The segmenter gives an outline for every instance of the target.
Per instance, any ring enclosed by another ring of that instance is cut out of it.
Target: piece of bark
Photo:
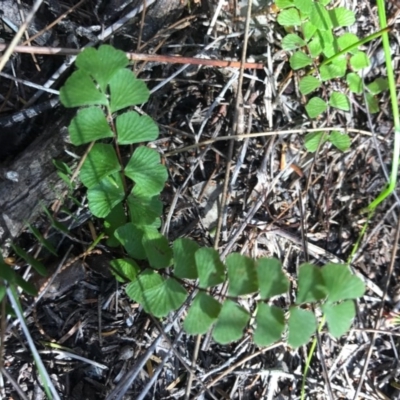
[[[71,116],[69,112],[59,116],[56,122],[47,126],[41,135],[8,165],[0,165],[0,245],[7,239],[17,237],[25,226],[27,221],[31,222],[42,209],[42,205],[48,206],[65,190],[66,185],[58,176],[53,163],[53,159],[65,158],[65,143],[62,131],[68,123]]]

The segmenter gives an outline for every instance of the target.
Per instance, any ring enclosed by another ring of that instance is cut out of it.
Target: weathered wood
[[[11,164],[4,166],[0,165],[0,245],[9,237],[17,237],[23,229],[26,221],[31,221],[41,209],[41,204],[49,205],[59,196],[66,186],[56,173],[52,160],[61,158],[64,154],[65,144],[61,131],[70,119],[70,113],[59,116],[55,124],[48,126],[40,136],[19,155]]]

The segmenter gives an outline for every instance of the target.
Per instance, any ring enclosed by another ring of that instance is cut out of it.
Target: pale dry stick
[[[398,244],[400,236],[400,215],[397,215],[397,224],[395,236],[394,243],[392,250],[391,260],[388,269],[386,276],[387,281],[386,282],[384,289],[380,307],[377,317],[376,315],[375,328],[373,329],[377,330],[378,328],[383,314],[385,298],[389,288],[390,284],[390,280],[392,276],[393,271],[396,260],[396,255],[398,248]],[[372,336],[370,345],[364,364],[355,395],[354,396],[354,400],[357,400],[359,394],[365,378],[368,369],[369,363],[371,357],[377,334],[374,332]]]
[[[256,137],[281,135],[292,134],[304,134],[312,132],[322,132],[320,131],[329,132],[334,130],[338,131],[356,133],[362,134],[368,136],[372,136],[372,134],[368,131],[352,128],[330,127],[328,128],[295,129],[282,130],[266,132],[262,132],[246,134],[242,134],[234,136],[223,136],[211,139],[206,140],[202,142],[180,148],[174,150],[163,154],[164,157],[168,157],[203,146],[214,143],[219,141],[232,140],[242,140],[248,138],[252,138]],[[383,141],[388,141],[384,136],[378,136],[379,139]]]
[[[246,18],[245,33],[241,61],[238,80],[234,114],[232,128],[232,137],[241,134],[244,130],[243,98],[242,91],[244,72],[247,50],[249,36],[252,4],[252,0],[249,0]],[[218,250],[220,237],[223,225],[226,225],[227,213],[227,208],[230,197],[230,177],[234,145],[234,141],[230,141],[228,150],[224,181],[222,194],[221,207],[218,217],[215,237],[214,248]],[[212,329],[207,333],[202,345],[203,350],[207,349],[211,340]],[[219,298],[221,298],[226,294],[228,282],[226,281],[220,289]],[[221,253],[222,260],[224,257]]]
[[[23,23],[25,20],[25,16],[22,7],[21,0],[17,0],[19,7],[18,7],[21,20]],[[41,70],[36,57],[35,54],[31,54],[32,59],[37,70],[37,71],[41,71]],[[24,35],[26,39],[27,42],[29,42],[29,34],[27,30],[25,30]],[[31,45],[29,44],[28,44],[29,46]]]
[[[0,72],[0,76],[22,84],[26,86],[45,91],[52,94],[59,95],[59,91],[54,89],[48,88],[44,88],[46,87],[31,82],[23,79],[17,78],[13,76],[3,72]]]
[[[216,22],[222,8],[225,2],[225,0],[219,0],[213,16],[211,20],[210,25],[207,31],[207,36],[211,36],[211,34]]]
[[[24,32],[36,13],[44,0],[36,0],[33,6],[31,12],[27,16],[24,23],[20,27],[18,31],[11,42],[7,47],[6,45],[6,51],[0,59],[0,73],[6,64],[22,36]]]
[[[265,353],[266,352],[281,346],[285,346],[285,343],[281,341],[278,342],[270,346],[264,348],[246,357],[233,365],[227,369],[221,374],[209,383],[206,386],[207,390],[213,386],[231,372],[233,371],[245,363],[258,356]],[[194,399],[197,399],[203,395],[204,391],[203,389]]]

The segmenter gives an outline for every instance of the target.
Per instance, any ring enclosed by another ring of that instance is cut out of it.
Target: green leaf
[[[324,132],[312,132],[305,135],[305,145],[306,149],[310,152],[315,152],[318,148],[320,142],[322,140],[321,145],[327,141],[326,136]]]
[[[300,80],[299,87],[301,94],[306,95],[310,93],[316,89],[320,87],[321,83],[318,79],[312,76],[305,76]]]
[[[322,6],[326,6],[332,1],[330,0],[320,0],[319,2]]]
[[[288,51],[296,49],[305,46],[306,44],[303,39],[302,39],[296,34],[287,34],[282,40],[282,49]]]
[[[229,284],[228,295],[233,296],[238,296],[245,295],[256,292],[258,289],[258,278],[254,260],[238,253],[233,253],[228,255],[225,262],[227,267],[228,279]]]
[[[348,73],[346,77],[346,81],[349,87],[350,91],[357,94],[361,94],[363,85],[362,86],[362,81],[359,75],[355,73]]]
[[[351,273],[348,265],[328,263],[320,270],[327,290],[327,302],[333,303],[333,302],[351,299],[356,299],[364,295],[365,289],[364,284],[361,279]]]
[[[316,36],[309,42],[308,47],[311,57],[315,58],[319,56],[322,52],[323,48],[322,47],[321,41],[319,36]]]
[[[169,279],[165,280],[158,274],[148,269],[138,276],[136,280],[128,285],[126,289],[126,292],[129,297],[143,306],[145,311],[159,318],[164,317],[171,311],[180,307],[187,298],[187,291],[174,279]]]
[[[120,203],[115,206],[107,216],[104,222],[104,228],[105,232],[108,237],[107,242],[107,246],[116,247],[120,245],[120,242],[116,238],[114,234],[116,229],[122,226],[126,223],[126,217],[123,205]]]
[[[33,257],[29,254],[24,251],[23,249],[18,246],[14,244],[11,244],[11,246],[17,255],[22,258],[29,264],[42,276],[47,276],[47,270],[43,264],[38,260]],[[0,269],[2,268],[2,264],[0,262]]]
[[[3,263],[0,264],[0,277],[9,283],[13,283],[16,281],[16,277],[17,275],[13,269],[9,266],[3,262]]]
[[[374,80],[374,81],[367,85],[367,87],[372,94],[375,95],[379,94],[384,91],[388,89],[388,87],[389,87],[387,78],[378,77],[378,78]]]
[[[260,291],[260,297],[263,299],[267,299],[277,295],[283,294],[287,292],[289,288],[289,281],[287,277],[283,272],[281,263],[278,259],[274,258],[261,258],[257,260],[257,269],[258,279]]]
[[[239,340],[243,335],[243,330],[249,322],[250,316],[248,312],[237,304],[230,300],[226,300],[223,305],[213,332],[213,337],[216,342],[220,344],[227,344],[234,341]]]
[[[297,70],[305,67],[312,64],[312,59],[302,51],[297,51],[291,56],[289,61],[290,65],[293,70]]]
[[[29,229],[43,247],[45,247],[49,252],[57,257],[57,252],[56,250],[50,242],[46,239],[43,236],[39,231],[39,230],[29,223],[26,223]]]
[[[197,279],[198,275],[196,267],[195,256],[196,251],[199,249],[199,245],[195,242],[191,240],[183,238],[181,238],[174,241],[173,246],[174,270],[174,275],[179,278],[184,279]]]
[[[368,56],[364,53],[365,52],[359,51],[350,58],[350,64],[356,72],[357,71],[358,71],[369,66],[370,62]]]
[[[275,2],[276,6],[280,9],[288,8],[293,6],[293,1],[291,0],[276,0]]]
[[[341,27],[350,26],[354,24],[355,22],[355,15],[351,10],[347,9],[344,7],[336,7],[328,11],[331,20],[334,28]]]
[[[305,263],[300,266],[299,270],[298,283],[298,290],[297,295],[296,304],[300,304],[312,302],[316,302],[320,300],[325,298],[327,294],[325,290],[324,279],[320,268],[311,264]]]
[[[306,41],[310,40],[315,33],[316,33],[317,29],[311,22],[308,21],[304,23],[302,29],[303,27],[303,34],[304,38]]]
[[[339,65],[332,63],[330,64],[321,66],[320,69],[320,74],[322,81],[328,81],[336,78],[340,78],[345,76],[346,70],[346,66],[345,64]]]
[[[15,276],[15,283],[20,287],[27,293],[30,295],[35,296],[37,296],[38,292],[38,291],[34,285],[29,282],[25,281],[22,277],[17,274]]]
[[[118,281],[123,283],[127,280],[134,281],[140,271],[138,264],[132,259],[128,258],[123,258],[121,259],[113,259],[111,262],[110,260],[111,270],[112,273]]]
[[[277,21],[280,25],[285,26],[297,26],[301,24],[301,21],[299,13],[295,8],[291,8],[286,10],[281,11],[279,15],[278,16]]]
[[[132,156],[125,169],[125,174],[136,183],[137,186],[141,187],[140,189],[149,196],[159,194],[162,190],[167,179],[167,171],[165,167],[160,164],[160,156],[157,151],[143,146],[137,148]]]
[[[124,52],[120,51],[109,45],[101,45],[97,50],[93,48],[87,48],[77,56],[76,65],[94,78],[99,84],[103,92],[105,91],[107,85],[115,73],[121,69],[125,68],[130,62]]]
[[[60,100],[63,105],[68,108],[91,105],[108,105],[108,101],[106,95],[98,90],[91,77],[85,72],[81,70],[77,70],[67,80],[63,87],[60,90]]]
[[[319,39],[325,55],[328,57],[335,54],[335,51],[333,46],[335,38],[331,30],[326,31],[322,31],[318,30],[316,35]],[[333,54],[327,54],[327,50],[332,47],[332,50]]]
[[[272,306],[262,303],[258,304],[256,319],[256,328],[253,335],[254,343],[259,346],[268,346],[280,339],[285,328],[285,324],[284,313],[282,309],[272,305]]]
[[[294,0],[294,4],[301,13],[305,15],[309,15],[311,12],[313,3],[312,0]]]
[[[186,317],[183,325],[184,329],[188,334],[193,335],[201,335],[207,333],[211,326],[217,319],[220,313],[222,307],[220,303],[212,297],[207,294],[203,292],[199,292],[196,296],[190,308]]]
[[[115,112],[129,106],[145,103],[148,100],[150,93],[147,87],[143,81],[138,79],[134,76],[133,72],[127,69],[122,69],[115,73],[110,82],[111,104],[111,112]]]
[[[72,120],[68,128],[70,135],[71,142],[76,146],[100,139],[113,137],[113,133],[110,128],[103,112],[99,107],[89,107],[78,111],[76,115]]]
[[[313,3],[312,8],[310,15],[310,21],[315,27],[321,31],[327,31],[331,30],[333,25],[328,12],[320,3]]]
[[[149,262],[150,266],[157,269],[169,267],[172,263],[172,251],[169,245],[167,238],[163,235],[153,228],[149,228],[145,230],[142,240],[143,246],[146,252],[147,258]]]
[[[143,230],[137,228],[134,224],[130,222],[116,229],[115,236],[123,246],[130,257],[141,260],[147,259],[146,253],[142,243],[142,239],[144,234]]]
[[[206,288],[215,286],[223,282],[225,278],[225,268],[223,264],[220,260],[219,254],[215,249],[202,247],[195,254],[195,259],[197,271],[199,279],[199,288]]]
[[[350,148],[351,144],[351,140],[348,134],[343,134],[337,131],[332,131],[332,132],[328,139],[335,147],[341,151],[346,151]]]
[[[330,334],[336,338],[338,338],[347,332],[350,328],[353,320],[356,314],[355,306],[353,300],[349,300],[337,305],[329,304],[329,303],[322,305],[322,309],[327,321],[328,327]]]
[[[337,40],[340,50],[343,50],[349,47],[358,42],[359,42],[359,39],[355,34],[351,33],[344,33],[344,34],[340,36]],[[351,50],[351,53],[356,52],[358,52],[357,48],[353,48],[355,49]]]
[[[329,100],[329,105],[338,109],[345,111],[349,111],[350,109],[350,103],[347,96],[345,94],[338,92],[334,91],[336,92],[332,92],[332,93]]]
[[[120,171],[121,167],[114,149],[112,145],[99,143],[96,143],[88,155],[82,167],[80,174],[80,178],[83,184],[89,189],[100,183],[104,178],[113,173]]]
[[[366,98],[368,107],[368,111],[373,114],[379,112],[380,110],[378,99],[373,95],[370,93],[366,93]]]
[[[129,111],[117,117],[116,122],[116,127],[118,135],[117,138],[118,144],[123,145],[155,140],[158,136],[159,132],[158,127],[153,120],[153,119],[146,115],[140,116],[136,111]]]
[[[315,316],[311,311],[303,310],[297,307],[290,307],[290,314],[288,322],[288,344],[293,348],[297,348],[301,346],[306,344],[309,340],[311,336],[316,330],[317,326]]]
[[[89,189],[87,193],[89,204],[89,208],[93,215],[99,218],[106,218],[114,207],[120,203],[121,203],[125,196],[122,180],[120,173],[116,173],[105,177],[98,185],[96,185]]]
[[[160,225],[160,217],[162,213],[163,204],[158,196],[149,196],[144,193],[135,186],[130,194],[127,199],[131,221],[137,226],[152,226],[158,228]]]
[[[325,101],[318,97],[314,97],[312,98],[311,98],[307,105],[305,107],[309,118],[315,118],[327,110],[327,105]]]

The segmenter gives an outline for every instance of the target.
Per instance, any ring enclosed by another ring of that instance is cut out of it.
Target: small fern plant
[[[142,143],[158,138],[158,127],[150,117],[139,114],[131,108],[148,100],[149,92],[145,84],[128,69],[128,60],[124,53],[105,44],[96,49],[85,49],[76,59],[76,69],[59,92],[61,101],[65,107],[81,107],[69,125],[70,141],[76,146],[94,141],[80,172],[80,180],[87,189],[88,203],[93,215],[103,220],[109,246],[123,246],[126,257],[113,260],[111,266],[117,280],[126,283],[126,293],[134,301],[142,305],[145,311],[161,319],[183,305],[191,292],[195,297],[182,324],[188,334],[202,334],[213,328],[214,341],[224,344],[241,339],[247,326],[253,333],[254,342],[260,346],[267,346],[286,336],[289,346],[297,347],[308,342],[317,325],[317,320],[310,306],[319,307],[325,315],[329,331],[335,337],[342,335],[350,326],[355,314],[354,300],[363,295],[364,286],[361,280],[352,274],[347,265],[327,264],[321,268],[310,264],[304,264],[299,268],[296,301],[283,309],[273,304],[274,297],[289,293],[289,281],[279,261],[273,258],[252,259],[237,253],[230,254],[223,263],[216,249],[200,247],[196,242],[183,238],[175,240],[172,246],[159,231],[161,221],[162,205],[159,197],[167,178],[167,171],[157,152]],[[223,283],[228,283],[228,293],[217,301],[211,293]],[[138,144],[131,155],[128,145]]]
[[[355,14],[350,10],[343,7],[329,7],[330,0],[276,0],[275,4],[281,11],[277,19],[278,23],[284,27],[288,33],[283,37],[281,45],[283,49],[291,53],[289,61],[292,70],[299,71],[300,76],[299,87],[300,93],[307,98],[305,106],[307,114],[310,119],[318,118],[331,107],[347,112],[350,111],[349,92],[356,96],[363,94],[363,86],[360,71],[370,65],[370,59],[364,51],[359,50],[360,45],[379,36],[381,31],[362,40],[352,33],[343,31],[345,27],[349,27],[355,23]],[[305,140],[306,148],[310,151],[315,151],[321,142],[329,141],[340,150],[344,151],[348,149],[351,143],[349,136],[334,130],[329,136],[321,132],[307,134]],[[387,79],[378,78],[366,86],[366,96],[369,112],[374,113],[379,111],[378,101],[376,96],[388,88]]]

